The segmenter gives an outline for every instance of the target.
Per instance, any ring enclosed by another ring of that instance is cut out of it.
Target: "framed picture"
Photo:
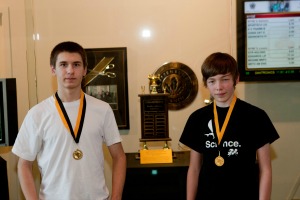
[[[82,87],[85,93],[86,93],[110,104],[110,105],[113,110],[117,124],[119,129],[129,129],[129,121],[128,98],[128,91],[127,68],[127,51],[126,47],[119,47],[117,48],[103,48],[85,49],[87,55],[88,67],[87,74],[84,78],[82,82]]]

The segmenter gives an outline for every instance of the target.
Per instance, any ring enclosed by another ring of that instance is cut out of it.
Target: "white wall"
[[[126,151],[132,152],[139,150],[140,122],[139,95],[141,91],[141,86],[148,84],[147,76],[166,62],[173,61],[181,62],[192,68],[197,75],[199,80],[200,93],[192,105],[179,111],[170,111],[170,130],[174,148],[177,149],[177,142],[188,114],[203,104],[203,99],[208,97],[201,84],[200,67],[202,61],[209,54],[215,51],[220,51],[232,53],[234,44],[233,31],[231,26],[231,1],[226,0],[201,2],[195,0],[183,1],[168,0],[164,1],[128,1],[124,2],[116,1],[95,1],[89,1],[89,5],[71,1],[35,1],[35,32],[39,34],[41,39],[36,42],[36,57],[39,101],[51,95],[56,89],[55,84],[50,84],[52,80],[49,65],[49,51],[59,42],[66,40],[73,40],[78,42],[86,48],[117,47],[127,47],[128,59],[128,71],[130,122],[131,127],[129,131],[122,131]],[[141,31],[145,28],[149,28],[152,32],[152,38],[141,38]]]
[[[129,96],[130,130],[121,130],[125,152],[135,152],[141,148],[139,141],[140,135],[140,108],[138,95],[141,91],[140,86],[148,84],[147,76],[166,62],[175,61],[181,62],[189,66],[195,73],[199,81],[199,93],[193,103],[184,109],[169,112],[169,119],[171,146],[174,151],[179,150],[178,141],[187,118],[191,112],[204,105],[203,100],[208,97],[208,92],[202,87],[200,70],[200,66],[204,59],[212,52],[219,51],[231,53],[235,58],[236,54],[235,45],[235,0],[206,1],[194,0],[168,0],[136,1],[132,0],[122,1],[112,0],[108,1],[102,0],[77,1],[71,0],[60,1],[56,0],[46,0],[42,1],[24,0],[28,4],[32,6],[33,32],[40,34],[40,40],[34,42],[35,57],[37,80],[37,96],[39,102],[54,93],[56,89],[55,82],[51,76],[49,64],[49,54],[54,45],[62,41],[71,40],[78,42],[86,48],[127,47]],[[237,87],[237,93],[240,98],[261,107],[267,111],[280,134],[281,138],[272,145],[273,167],[273,200],[280,200],[287,199],[299,175],[300,158],[298,147],[300,123],[300,95],[299,90],[300,82],[281,82],[279,83],[240,83]],[[12,62],[20,62],[23,67],[27,65],[23,58],[26,52],[24,41],[26,37],[25,22],[13,12],[11,22],[14,30],[20,29],[19,33],[12,36]],[[28,96],[27,81],[20,73],[16,72],[22,96],[17,95],[20,101]],[[143,28],[149,28],[152,32],[152,38],[141,38],[141,32]],[[9,4],[11,10],[19,10],[23,15],[25,5]],[[20,116],[23,120],[24,115],[30,103],[26,102],[20,106]],[[151,143],[150,147],[159,148],[162,144]],[[20,43],[20,48],[14,45]],[[7,5],[12,1],[5,1]],[[110,165],[108,161],[106,168]]]

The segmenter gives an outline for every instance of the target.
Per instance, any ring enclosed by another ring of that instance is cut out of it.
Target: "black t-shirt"
[[[256,161],[256,151],[265,144],[273,142],[279,138],[278,134],[267,114],[261,109],[238,99],[233,110],[223,137],[219,145],[214,123],[213,104],[209,105],[197,110],[191,114],[186,124],[180,139],[180,142],[194,150],[203,154],[203,163],[199,177],[198,192],[198,199],[204,200],[225,199],[236,200],[234,199],[253,200],[258,199],[258,167]],[[220,131],[229,108],[221,108],[217,108],[219,120]],[[224,165],[220,167],[216,166],[214,160],[220,154],[225,160]]]

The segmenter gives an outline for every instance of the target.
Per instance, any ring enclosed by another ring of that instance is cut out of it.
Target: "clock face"
[[[196,76],[192,70],[186,65],[182,63],[178,62],[168,62],[161,66],[155,73],[155,75],[159,76],[160,80],[157,89],[157,93],[163,93],[165,92],[169,94],[168,106],[170,110],[177,110],[185,107],[191,103],[195,98],[197,94],[198,90],[198,81]]]

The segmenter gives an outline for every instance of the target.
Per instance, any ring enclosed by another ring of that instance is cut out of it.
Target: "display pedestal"
[[[7,164],[5,160],[0,156],[0,183],[1,181],[0,194],[1,200],[9,200],[9,194],[8,185],[7,168]]]
[[[127,163],[127,167],[126,178],[124,187],[122,200],[166,200],[170,199],[179,200],[186,200],[186,184],[187,172],[189,164],[189,159],[190,151],[181,151],[179,152],[173,152],[174,156],[173,163],[157,164],[140,164],[140,160],[136,158],[137,153],[126,153]]]

